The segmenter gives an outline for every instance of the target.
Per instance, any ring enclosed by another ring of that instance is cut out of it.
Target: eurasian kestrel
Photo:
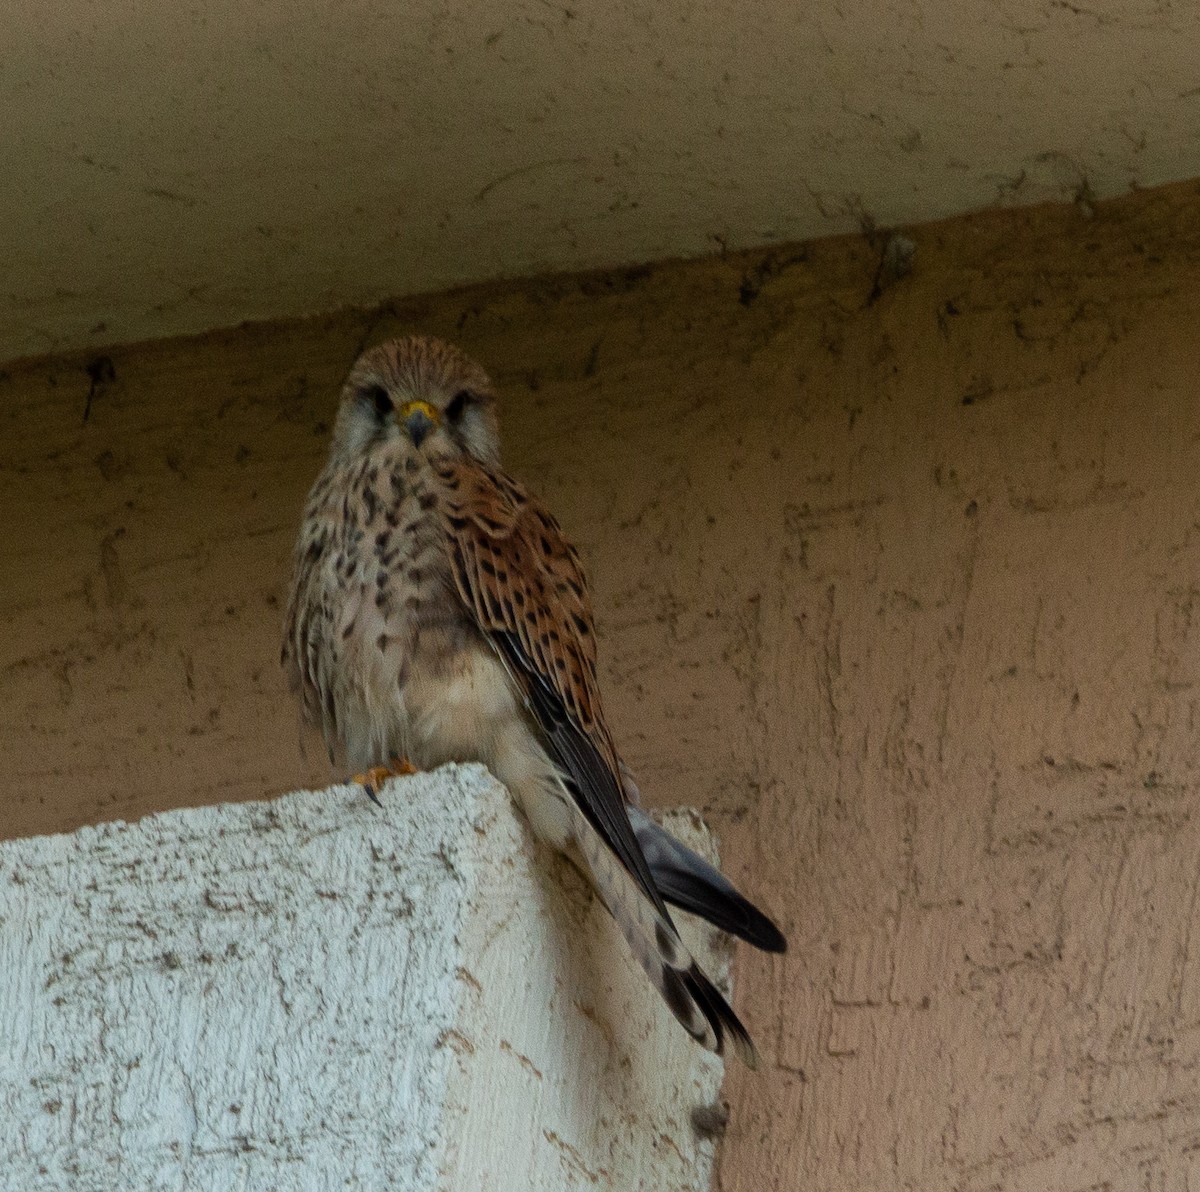
[[[310,719],[321,727],[335,765],[367,771],[400,756],[426,769],[451,761],[482,761],[512,792],[538,835],[579,862],[669,1008],[695,1039],[720,1054],[727,1033],[740,1057],[753,1067],[756,1053],[742,1023],[683,945],[665,904],[669,901],[766,950],[783,951],[783,934],[712,866],[681,844],[637,807],[637,789],[622,765],[604,717],[598,685],[592,611],[579,556],[546,508],[500,468],[494,388],[482,368],[454,347],[431,338],[410,337],[376,347],[362,354],[345,382],[328,462],[310,492],[297,545],[282,657]]]

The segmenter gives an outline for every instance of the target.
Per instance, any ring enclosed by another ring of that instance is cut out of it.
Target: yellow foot
[[[395,776],[404,776],[417,773],[417,768],[406,758],[393,758],[390,766],[376,766],[363,773],[355,775],[351,781],[362,786],[370,799],[378,806],[382,806],[377,794],[388,779]]]

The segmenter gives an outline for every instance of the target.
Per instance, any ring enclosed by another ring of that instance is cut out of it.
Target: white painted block
[[[709,1187],[713,1143],[695,1136],[690,1114],[717,1099],[722,1065],[685,1037],[631,959],[606,914],[574,869],[533,843],[506,792],[480,767],[452,767],[388,784],[379,811],[354,787],[294,794],[275,801],[181,810],[64,835],[0,843],[0,1187],[18,1189],[471,1189],[700,1189]],[[689,937],[716,975],[726,967],[707,928]],[[671,823],[695,848],[708,838],[684,813]]]

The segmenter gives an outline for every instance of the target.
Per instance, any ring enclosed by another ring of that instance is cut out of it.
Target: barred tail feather
[[[786,940],[776,925],[760,910],[740,893],[719,870],[681,842],[637,806],[629,806],[629,818],[657,889],[665,901],[701,917],[719,928],[769,952],[786,952]]]
[[[574,809],[574,835],[595,885],[638,962],[685,1030],[705,1048],[723,1055],[727,1036],[739,1058],[751,1068],[757,1067],[757,1055],[749,1035],[731,1007],[690,954],[671,921],[658,910],[579,809]]]

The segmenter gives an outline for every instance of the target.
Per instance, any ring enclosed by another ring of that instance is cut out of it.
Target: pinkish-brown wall
[[[719,1186],[726,1192],[772,1189],[1194,1189],[1200,1186],[1200,650],[1200,185],[1187,184],[1098,207],[998,213],[917,229],[914,272],[869,301],[881,246],[860,238],[644,271],[517,283],[405,302],[378,316],[348,315],[113,351],[115,378],[91,394],[82,359],[13,366],[0,384],[0,730],[8,759],[0,835],[44,832],[185,803],[259,796],[326,780],[318,750],[301,761],[296,718],[275,665],[290,542],[305,490],[319,465],[338,382],[361,346],[403,326],[451,336],[478,355],[501,381],[510,467],[546,495],[580,543],[593,574],[611,718],[652,803],[696,803],[721,834],[726,868],[780,918],[793,943],[786,960],[740,952],[736,1002],[759,1040],[764,1072],[732,1071]]]

